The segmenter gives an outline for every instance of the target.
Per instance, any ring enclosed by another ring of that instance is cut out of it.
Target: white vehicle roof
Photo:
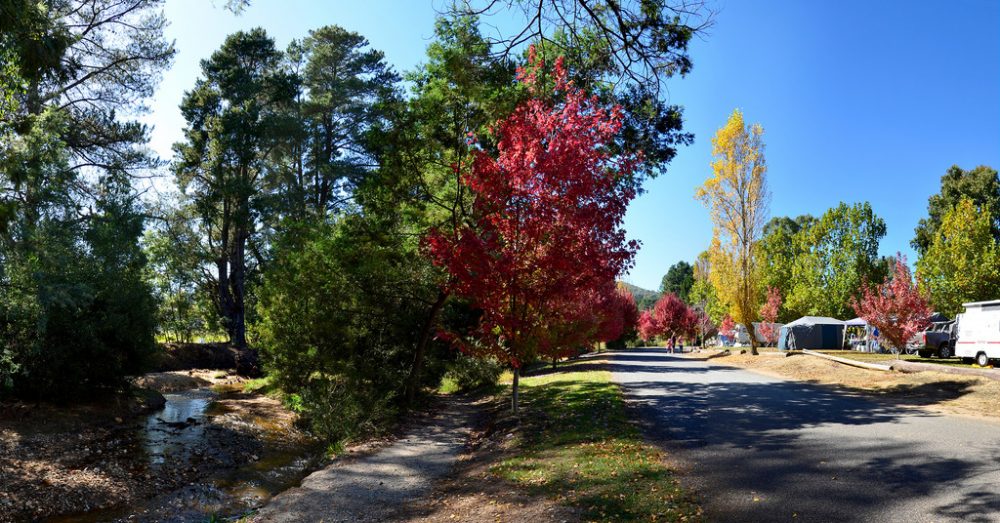
[[[991,300],[989,301],[985,301],[964,303],[962,307],[969,308],[981,308],[991,306],[1000,306],[1000,300]]]

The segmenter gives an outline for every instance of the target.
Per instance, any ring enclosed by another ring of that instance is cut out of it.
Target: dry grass
[[[1000,381],[970,376],[964,376],[934,372],[907,373],[874,371],[853,367],[814,357],[799,355],[788,357],[757,357],[746,355],[732,355],[711,359],[712,363],[753,369],[767,374],[809,382],[886,399],[899,403],[966,415],[1000,418]]]
[[[924,358],[917,355],[913,355],[903,354],[895,355],[888,353],[871,353],[843,350],[824,350],[817,352],[864,362],[875,363],[889,363],[893,361],[898,360],[968,368],[981,368],[977,365],[963,362],[961,358],[953,358],[943,359],[934,357],[930,358]]]

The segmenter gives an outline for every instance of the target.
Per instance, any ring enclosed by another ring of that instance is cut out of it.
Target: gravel
[[[450,472],[463,448],[472,424],[474,407],[471,400],[463,397],[446,397],[427,416],[414,422],[413,426],[398,440],[374,454],[353,459],[339,460],[333,464],[306,477],[300,486],[277,495],[252,520],[259,522],[297,522],[302,521],[347,522],[367,522],[392,520],[401,513],[402,505],[426,495],[431,491],[434,481]]]

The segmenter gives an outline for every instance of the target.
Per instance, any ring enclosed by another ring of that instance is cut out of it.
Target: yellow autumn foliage
[[[713,149],[712,174],[696,192],[696,197],[708,208],[714,229],[709,255],[711,269],[709,277],[721,301],[726,304],[734,320],[742,324],[752,333],[752,322],[757,320],[761,298],[760,271],[758,248],[768,216],[770,194],[766,182],[767,165],[764,154],[763,129],[759,124],[746,125],[741,111],[735,110],[725,125],[718,130],[712,141]],[[755,336],[750,336],[752,344],[756,344]]]

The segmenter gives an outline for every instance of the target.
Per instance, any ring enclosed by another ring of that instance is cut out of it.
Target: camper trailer
[[[955,346],[955,355],[966,360],[974,360],[979,366],[987,366],[992,359],[1000,359],[1000,299],[991,301],[977,302],[963,304],[965,311],[958,320],[957,339]]]

